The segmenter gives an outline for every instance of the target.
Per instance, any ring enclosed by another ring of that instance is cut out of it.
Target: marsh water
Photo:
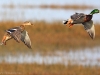
[[[0,2],[0,20],[10,20],[21,21],[19,20],[24,21],[28,21],[26,20],[30,21],[29,20],[33,21],[37,20],[38,21],[44,20],[45,21],[51,22],[55,21],[59,21],[59,19],[62,23],[62,21],[68,19],[70,16],[71,15],[75,13],[76,12],[82,12],[86,14],[89,14],[91,10],[94,10],[92,9],[85,9],[87,10],[83,9],[85,10],[81,9],[77,10],[78,9],[72,10],[74,9],[59,9],[43,8],[44,9],[38,8],[21,8],[20,5],[44,5],[42,4],[47,5],[53,5],[51,4],[58,5],[75,5],[73,4],[80,5],[89,5],[94,6],[99,9],[100,5],[99,4],[99,0],[95,1],[87,0],[82,1],[84,0],[75,0],[77,1],[71,0],[70,1],[64,0],[49,0],[51,1],[47,0],[27,0],[29,1],[25,0],[13,0],[7,1],[9,0],[4,0]],[[93,17],[94,22],[99,22],[99,19],[100,15],[94,15],[94,19]],[[11,7],[6,7],[4,6],[8,5]]]
[[[2,56],[0,54],[0,62],[15,63],[31,63],[44,64],[48,64],[46,65],[53,64],[61,64],[66,65],[70,64],[75,65],[92,66],[100,66],[100,47],[95,47],[97,48],[90,48],[92,49],[88,48],[79,50],[70,50],[66,52],[67,51],[57,51],[49,53],[48,53],[44,55],[42,53],[38,52],[35,53],[29,52],[22,54],[24,53],[18,53],[13,55],[13,54],[8,53]]]
[[[64,9],[55,9],[47,8],[43,9],[39,8],[22,8],[18,7],[14,8],[5,8],[2,6],[9,4],[7,5],[12,4],[17,6],[19,5],[23,5],[27,4],[36,5],[46,4],[48,5],[53,4],[64,5],[71,4],[88,5],[92,5],[97,7],[98,8],[100,7],[100,3],[99,0],[95,1],[91,0],[58,0],[60,1],[56,0],[2,0],[0,3],[0,21],[12,20],[17,21],[28,21],[30,20],[34,22],[35,21],[39,21],[43,20],[48,22],[59,21],[63,22],[62,21],[69,18],[70,16],[76,12],[83,12],[87,14],[91,12],[90,11],[93,9],[80,10]],[[0,62],[15,63],[30,63],[47,64],[54,64],[58,63],[62,64],[67,65],[70,63],[72,64],[85,65],[89,65],[93,66],[96,65],[100,66],[100,47],[95,47],[91,49],[89,48],[87,48],[79,50],[72,50],[65,52],[67,51],[56,50],[55,52],[49,53],[45,55],[43,55],[39,52],[33,53],[30,52],[26,53],[18,53],[14,55],[8,53],[2,56],[1,54],[0,57]],[[94,21],[94,23],[99,22],[100,15],[94,15],[93,19]]]

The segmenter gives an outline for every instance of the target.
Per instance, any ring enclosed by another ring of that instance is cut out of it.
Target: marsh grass
[[[59,64],[46,65],[44,64],[41,65],[37,64],[14,64],[4,63],[0,63],[0,71],[1,75],[100,75],[100,67],[95,67],[97,66],[92,67],[88,66],[74,65],[73,66],[71,65],[66,66]]]
[[[15,55],[17,51],[21,52],[34,51],[44,52],[48,51],[61,50],[75,49],[89,47],[99,46],[100,44],[100,35],[99,31],[100,25],[98,24],[97,23],[95,27],[96,31],[96,35],[95,39],[92,40],[88,35],[86,31],[84,29],[82,25],[76,25],[71,28],[67,28],[69,27],[63,25],[60,21],[58,22],[48,23],[44,21],[37,21],[32,23],[35,25],[32,27],[28,27],[27,25],[26,29],[29,33],[30,39],[31,37],[32,45],[33,50],[29,50],[23,43],[19,43],[19,44],[14,40],[12,40],[8,41],[6,46],[0,46],[0,55],[1,53],[3,57],[3,52],[12,52],[13,55]],[[32,63],[34,64],[18,63],[7,63],[4,61],[3,60],[0,64],[0,75],[100,75],[100,67],[98,66],[89,66],[75,65],[71,65],[70,61],[69,64],[66,66],[62,64],[54,64],[48,65],[44,64],[40,64]],[[7,21],[3,22],[4,21],[0,22],[0,35],[1,33],[0,39],[1,41],[3,34],[4,36],[4,30],[17,26],[18,26],[23,23],[22,21],[18,22],[12,21]]]
[[[41,8],[45,9],[45,8],[58,9],[76,9],[74,10],[79,9],[83,9],[81,10],[86,9],[91,9],[96,8],[96,7],[92,5],[93,6],[87,5],[82,4],[84,5],[75,5],[77,4],[69,5],[68,4],[62,5],[58,5],[54,4],[48,5],[42,4],[44,5],[29,5],[31,4],[23,5],[18,5],[8,4],[10,5],[5,4],[1,6],[4,8],[12,8],[10,9],[19,8],[25,8],[23,9],[30,8],[30,9],[37,8]]]
[[[35,52],[35,50],[40,51],[47,51],[62,50],[76,49],[81,48],[92,47],[99,46],[100,44],[100,35],[99,31],[100,25],[98,24],[95,25],[95,31],[96,29],[95,33],[96,31],[95,39],[91,39],[88,34],[84,29],[85,28],[81,25],[74,25],[72,28],[68,28],[68,26],[64,26],[60,21],[58,22],[48,23],[44,21],[35,21],[37,22],[33,22],[34,26],[26,26],[26,30],[28,31],[30,38],[32,42],[32,47]],[[22,42],[18,44],[15,40],[12,40],[8,41],[6,46],[0,46],[0,51],[5,50],[16,50],[16,49],[21,51],[28,50],[28,49]],[[18,26],[24,22],[22,22],[7,21],[5,22],[0,22],[0,34],[1,34],[0,39],[1,41],[3,34],[4,36],[5,31],[4,30],[17,26]]]

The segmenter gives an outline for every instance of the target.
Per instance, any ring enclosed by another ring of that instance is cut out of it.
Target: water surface
[[[64,0],[58,0],[60,1],[56,0],[41,0],[43,1],[39,0],[27,0],[29,1],[25,0],[4,0],[0,2],[0,21],[3,20],[13,20],[17,21],[21,20],[24,21],[28,20],[28,21],[32,20],[33,21],[37,20],[40,21],[42,20],[50,22],[56,21],[60,21],[62,22],[64,20],[69,18],[70,16],[71,15],[75,13],[76,12],[82,12],[86,14],[89,14],[91,10],[92,10],[94,9],[80,10],[82,9],[78,10],[64,9],[55,9],[45,8],[47,9],[34,8],[30,9],[30,8],[25,9],[19,8],[9,9],[11,8],[4,8],[1,6],[6,5],[12,4],[17,6],[20,5],[42,5],[44,4],[49,5],[53,4],[60,5],[65,5],[69,4],[74,5],[72,4],[81,5],[85,5],[83,4],[88,5],[90,5],[97,6],[98,10],[100,5],[99,2],[99,0],[95,1],[91,0],[93,1],[89,0],[74,0],[76,1],[72,0],[68,0],[70,1]],[[94,23],[99,22],[99,19],[100,15],[96,15],[98,14],[94,15],[93,19],[94,21]]]
[[[5,56],[0,56],[0,62],[4,62],[4,61],[8,63],[31,63],[44,64],[48,64],[46,65],[53,64],[62,64],[66,65],[70,64],[74,65],[74,64],[86,66],[100,66],[100,47],[97,47],[92,49],[88,48],[87,48],[83,50],[84,49],[80,50],[73,51],[75,50],[70,50],[69,52],[63,51],[56,51],[52,53],[47,53],[46,55],[42,55],[42,54],[38,52],[36,53],[31,53],[31,52],[23,54],[24,53],[13,54],[15,55],[9,54],[10,53],[3,55]]]
[[[91,5],[95,6],[93,5],[100,6],[99,0],[94,1],[96,0],[58,0],[60,1],[56,0],[41,0],[43,1],[39,0],[2,0],[0,3],[0,5],[7,4],[9,4],[13,3],[14,5],[23,4],[31,4],[35,5],[48,4],[46,5],[54,4],[58,4],[62,5],[67,4],[74,4],[87,5]]]
[[[91,10],[92,9],[88,10],[69,10],[59,9],[61,10],[57,9],[42,9],[38,8],[30,9],[17,9],[19,8],[14,9],[10,9],[6,8],[7,9],[0,9],[1,13],[0,11],[0,18],[1,22],[3,20],[10,20],[21,21],[19,20],[24,21],[35,21],[36,20],[41,21],[42,20],[50,22],[56,21],[60,21],[63,22],[61,21],[66,20],[70,18],[70,15],[74,14],[76,12],[84,12],[85,14],[89,14]],[[100,15],[95,14],[93,18],[94,22],[94,23],[99,22],[99,19]]]

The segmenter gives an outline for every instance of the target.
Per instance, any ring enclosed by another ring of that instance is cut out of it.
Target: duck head
[[[22,25],[26,26],[27,25],[33,25],[31,22],[27,21],[22,24]]]
[[[21,31],[24,31],[25,29],[26,24],[28,26],[33,26],[33,24],[31,22],[28,21],[24,22],[24,23],[20,25]]]
[[[98,13],[100,13],[100,10],[99,9],[95,9],[91,11],[90,14],[91,15]]]

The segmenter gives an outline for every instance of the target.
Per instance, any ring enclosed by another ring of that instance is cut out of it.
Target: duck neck
[[[91,15],[95,14],[94,10],[93,12],[92,10],[89,15]]]
[[[91,15],[98,13],[100,13],[100,11],[95,9],[96,10],[91,11],[90,14]]]
[[[25,26],[24,25],[20,25],[21,30],[24,31],[25,30]]]

